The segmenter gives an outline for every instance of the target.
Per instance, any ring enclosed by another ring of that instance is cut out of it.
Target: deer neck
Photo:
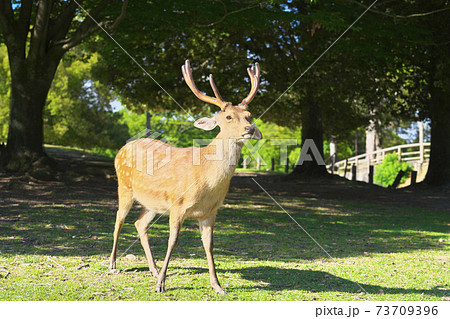
[[[219,133],[213,141],[209,145],[202,149],[202,165],[210,179],[208,183],[212,186],[225,182],[230,182],[229,181],[233,175],[240,157],[241,150],[243,146],[243,142],[236,139],[227,137],[220,133]]]

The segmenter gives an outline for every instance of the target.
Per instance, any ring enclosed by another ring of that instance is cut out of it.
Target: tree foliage
[[[74,51],[60,64],[48,96],[44,114],[44,142],[60,145],[70,145],[85,148],[91,148],[95,146],[101,146],[105,148],[118,148],[122,141],[115,141],[107,134],[115,129],[110,126],[120,126],[117,122],[118,117],[110,113],[111,108],[110,104],[112,97],[110,91],[92,78],[91,69],[98,59],[98,55],[94,54],[85,59]]]
[[[388,1],[376,3],[351,29],[347,29],[371,3],[363,0],[232,1],[192,1],[170,0],[165,1],[131,1],[127,7],[127,20],[119,11],[128,1],[108,2],[102,6],[96,1],[82,1],[85,8],[106,27],[118,25],[114,21],[119,14],[122,26],[112,34],[113,40],[103,32],[91,38],[86,47],[99,53],[95,69],[90,71],[103,85],[116,93],[126,108],[140,112],[150,109],[153,113],[185,110],[194,115],[216,112],[196,99],[182,80],[180,68],[186,58],[192,60],[195,80],[200,89],[211,95],[206,75],[213,73],[223,97],[228,101],[239,102],[248,93],[249,85],[245,67],[258,60],[262,69],[261,91],[249,107],[256,118],[295,128],[302,127],[296,134],[304,140],[313,138],[324,156],[323,141],[333,136],[338,139],[345,139],[359,127],[366,125],[369,117],[374,116],[388,124],[392,118],[431,119],[432,149],[429,177],[435,182],[443,175],[448,182],[448,170],[450,127],[444,119],[448,118],[449,74],[449,4],[446,0]],[[51,74],[65,52],[93,34],[98,28],[73,1],[52,1],[35,3],[29,0],[12,7],[10,1],[3,1],[0,21],[4,40],[14,61],[11,76],[23,82],[11,83],[13,90],[23,85],[31,90],[30,100],[42,100],[46,88],[32,90],[34,82],[24,79],[21,68],[27,66],[27,75]],[[24,100],[12,99],[19,105],[11,108],[13,117],[38,131],[21,110],[28,107]],[[324,169],[306,166],[300,170],[320,175]],[[40,61],[36,47],[39,43],[46,47]],[[38,103],[34,105],[32,118],[40,118]],[[12,137],[13,144],[21,139],[20,134]],[[41,22],[48,26],[47,32],[38,26]],[[41,41],[45,35],[50,42]],[[11,26],[18,26],[15,34]],[[45,85],[54,78],[49,76]]]
[[[302,138],[314,138],[321,149],[323,140],[333,136],[339,140],[345,138],[358,127],[365,125],[371,109],[384,105],[401,105],[397,101],[400,92],[405,91],[404,79],[411,74],[410,68],[397,68],[403,61],[399,58],[410,54],[409,48],[400,37],[413,37],[420,33],[416,28],[402,24],[394,25],[390,18],[381,18],[375,14],[368,14],[343,37],[310,69],[311,64],[329,47],[364,10],[348,0],[334,1],[283,1],[262,2],[257,6],[248,9],[245,3],[204,1],[189,5],[176,1],[170,1],[170,6],[153,3],[133,3],[128,12],[138,17],[152,8],[152,18],[142,22],[138,19],[125,22],[115,35],[118,42],[126,44],[124,48],[133,50],[133,57],[158,83],[157,85],[138,65],[126,63],[130,59],[109,40],[99,48],[103,59],[99,64],[99,75],[121,96],[121,100],[128,108],[141,111],[147,109],[158,111],[187,109],[195,114],[209,112],[190,92],[182,80],[180,68],[186,58],[191,58],[197,85],[211,95],[211,90],[206,82],[208,73],[213,73],[223,97],[236,103],[246,94],[249,85],[244,67],[257,60],[263,69],[260,93],[249,108],[256,118],[262,115],[264,120],[292,127],[303,127]],[[244,10],[232,15],[224,15],[221,6],[225,7],[227,12]],[[407,105],[411,95],[403,94],[401,100]],[[135,23],[142,23],[137,33]],[[190,25],[182,30],[177,29],[184,24]],[[205,10],[196,10],[197,6],[205,6]],[[301,138],[299,134],[290,138]],[[307,70],[303,77],[298,77]]]

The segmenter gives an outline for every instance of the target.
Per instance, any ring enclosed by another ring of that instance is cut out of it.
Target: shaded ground
[[[380,205],[396,205],[405,207],[420,208],[446,211],[450,212],[450,190],[445,191],[422,188],[393,190],[371,185],[361,182],[354,182],[338,177],[315,181],[298,181],[294,182],[282,181],[282,175],[276,175],[267,173],[243,172],[237,172],[231,182],[231,191],[241,193],[246,192],[259,193],[264,192],[254,179],[271,195],[294,196],[316,200],[327,199],[334,199],[348,201],[355,201]],[[54,181],[43,181],[37,180],[30,176],[13,176],[0,172],[0,182],[1,198],[10,203],[31,202],[41,203],[44,199],[51,201],[57,199],[82,199],[86,201],[99,200],[111,202],[116,200],[116,180],[112,160],[96,156],[87,155],[80,152],[69,152],[52,148],[49,153],[57,161],[58,173]]]
[[[444,191],[441,189],[436,189],[424,188],[419,186],[414,189],[409,188],[397,189],[389,189],[361,182],[354,182],[337,176],[327,179],[312,181],[299,181],[291,182],[285,181],[281,178],[274,178],[273,174],[261,173],[244,173],[240,172],[232,180],[231,186],[236,191],[240,191],[245,190],[255,192],[260,192],[263,190],[251,179],[253,178],[267,191],[271,194],[298,196],[313,199],[332,199],[348,201],[354,201],[382,205],[396,205],[404,207],[420,208],[446,211],[450,212],[450,191]]]

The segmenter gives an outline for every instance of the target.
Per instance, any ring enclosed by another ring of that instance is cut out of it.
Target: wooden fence
[[[383,149],[370,153],[366,153],[343,160],[334,163],[334,169],[332,171],[333,163],[327,166],[328,170],[332,173],[345,177],[349,179],[370,182],[369,173],[372,173],[373,178],[373,168],[370,167],[375,167],[382,162],[384,158],[387,154],[396,153],[400,161],[408,162],[413,165],[413,169],[420,175],[420,171],[424,162],[428,161],[430,152],[430,143],[415,143],[413,144],[408,144],[395,146]]]

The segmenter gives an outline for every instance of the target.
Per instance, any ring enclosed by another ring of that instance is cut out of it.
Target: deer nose
[[[255,131],[255,127],[253,126],[247,126],[246,125],[245,130],[248,134],[253,134]]]

